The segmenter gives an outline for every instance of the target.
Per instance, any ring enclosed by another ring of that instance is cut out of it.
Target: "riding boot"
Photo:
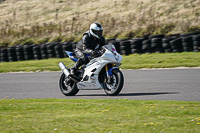
[[[71,67],[70,72],[71,75],[76,75],[77,74],[77,70],[82,64],[82,60],[80,59],[78,59],[76,63],[75,62],[74,66]]]

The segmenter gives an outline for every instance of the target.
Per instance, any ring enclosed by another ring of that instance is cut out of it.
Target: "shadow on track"
[[[173,94],[177,94],[180,92],[154,92],[150,93],[122,93],[116,96],[138,96],[153,95],[158,95]],[[75,95],[78,96],[108,96],[105,94],[84,94],[82,95]]]
[[[152,95],[158,95],[171,94],[177,94],[180,92],[155,92],[151,93],[122,93],[117,96],[139,96]]]

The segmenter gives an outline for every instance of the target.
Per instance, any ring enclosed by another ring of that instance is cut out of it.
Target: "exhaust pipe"
[[[70,74],[70,73],[67,69],[63,62],[60,62],[59,65],[60,69],[62,70],[66,77],[70,76],[68,77],[76,83],[77,83],[81,80],[79,79],[78,78],[71,75]]]
[[[66,76],[67,78],[70,73],[67,69],[63,62],[60,62],[59,65],[60,68]]]

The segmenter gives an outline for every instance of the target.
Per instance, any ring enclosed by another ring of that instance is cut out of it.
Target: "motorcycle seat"
[[[78,59],[77,58],[73,52],[69,51],[65,51],[70,59],[75,62],[77,62]]]

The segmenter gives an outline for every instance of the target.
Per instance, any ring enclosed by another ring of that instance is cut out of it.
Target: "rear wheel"
[[[78,91],[77,84],[71,80],[67,77],[66,77],[64,73],[63,72],[60,78],[59,84],[61,92],[66,96],[73,96],[77,94],[79,90]]]
[[[104,80],[103,84],[104,90],[105,91],[107,95],[114,96],[119,94],[123,87],[124,82],[124,78],[122,72],[120,70],[116,69],[112,71],[112,74],[114,75],[110,76],[110,79],[108,80],[106,75],[104,76]]]

